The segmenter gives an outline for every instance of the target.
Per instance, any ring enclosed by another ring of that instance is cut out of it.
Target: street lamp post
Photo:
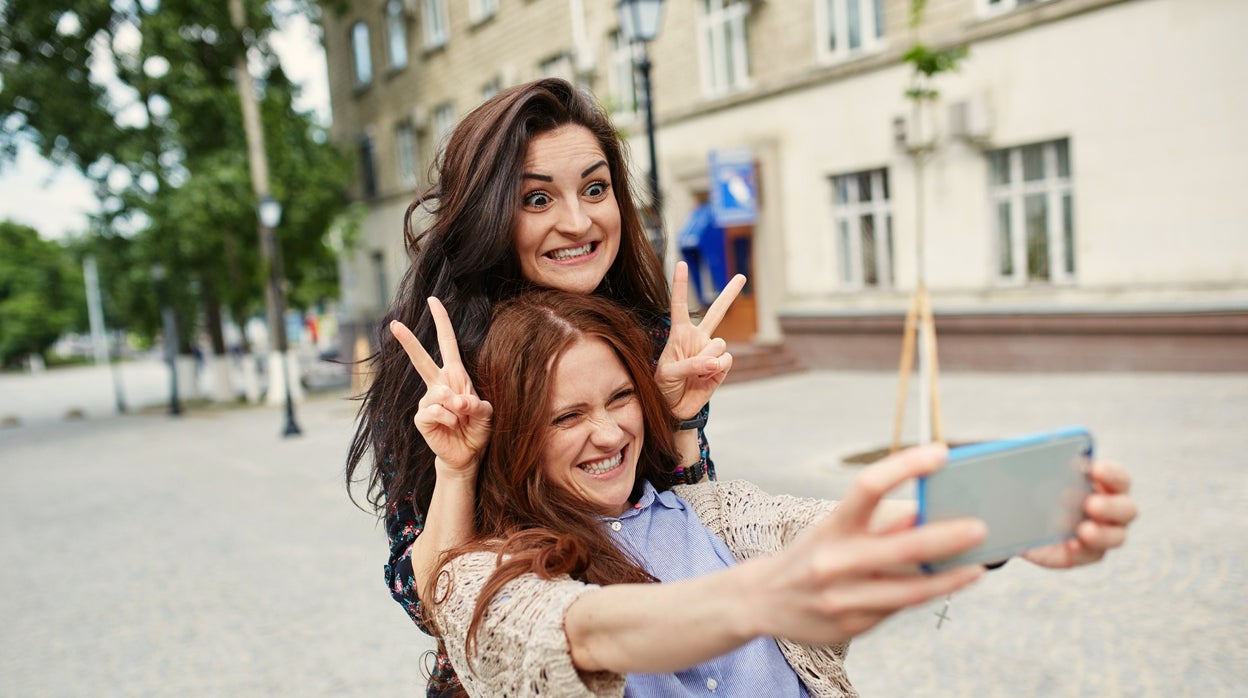
[[[296,422],[290,385],[291,377],[287,361],[288,346],[284,318],[284,296],[282,286],[281,252],[275,234],[275,228],[280,223],[282,212],[281,202],[271,196],[266,195],[260,199],[257,210],[258,218],[263,230],[264,240],[269,249],[269,295],[274,300],[270,311],[276,316],[270,319],[270,327],[275,336],[273,338],[281,358],[282,383],[284,390],[286,424],[283,431],[283,436],[288,437],[300,435],[301,431]],[[270,375],[270,385],[273,385],[274,377]]]
[[[662,203],[659,182],[651,78],[651,63],[647,44],[657,37],[661,23],[663,0],[617,0],[616,9],[622,35],[631,44],[641,43],[642,47],[641,56],[636,61],[635,66],[640,76],[645,109],[646,128],[650,165],[649,178],[652,210],[656,229],[662,230]],[[654,234],[651,241],[661,259],[663,254],[661,234]]]

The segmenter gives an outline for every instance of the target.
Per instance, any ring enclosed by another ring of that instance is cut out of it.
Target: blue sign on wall
[[[710,191],[710,202],[716,223],[721,226],[753,224],[756,220],[758,207],[756,174],[753,153],[748,148],[713,150],[710,155],[711,186]]]

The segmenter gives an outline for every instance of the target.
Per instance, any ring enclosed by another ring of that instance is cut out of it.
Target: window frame
[[[833,245],[838,258],[837,271],[841,289],[848,291],[887,291],[896,289],[895,246],[893,226],[892,187],[888,166],[835,174],[827,177],[831,190],[831,213]],[[876,283],[867,283],[866,269],[863,261],[863,235],[861,220],[869,215],[874,225],[874,253]],[[861,199],[859,181],[862,176],[868,176],[873,197],[865,201]],[[841,180],[846,183],[847,193],[845,202],[838,198]]]
[[[357,137],[357,155],[359,159],[361,197],[365,200],[371,200],[380,196],[380,183],[378,179],[376,141],[371,128],[367,128]]]
[[[636,61],[641,52],[639,45],[627,41],[620,29],[616,28],[607,35],[609,48],[607,64],[608,90],[612,118],[618,123],[627,123],[636,119],[640,108]]]
[[[373,70],[371,48],[371,31],[367,23],[361,19],[352,24],[349,33],[352,57],[354,85],[357,90],[361,90],[371,86],[373,79]],[[361,39],[363,43],[361,48]]]
[[[487,101],[501,92],[503,88],[503,80],[501,75],[496,75],[482,85],[480,92],[482,102]]]
[[[1078,266],[1074,209],[1074,180],[1069,137],[991,150],[985,153],[988,179],[989,223],[992,236],[992,276],[998,285],[1019,286],[1065,285],[1077,282]],[[1047,278],[1033,277],[1031,272],[1027,212],[1028,201],[1044,201],[1045,245]],[[1024,151],[1030,148],[1041,148],[1043,178],[1024,181]],[[1009,181],[1001,184],[993,180],[997,170],[992,160],[999,155],[1005,155]],[[1008,204],[1009,256],[1006,260],[1001,205]],[[1060,173],[1059,146],[1065,146],[1066,175]]]
[[[421,0],[421,26],[423,46],[424,50],[430,51],[444,47],[449,42],[450,34],[450,24],[446,0]]]
[[[405,69],[410,64],[410,54],[407,41],[407,14],[403,0],[387,0],[383,7],[383,21],[385,28],[386,54],[390,71],[397,71]],[[401,55],[396,55],[396,48],[401,51]]]
[[[394,132],[395,140],[396,170],[399,186],[406,188],[413,188],[419,184],[419,139],[415,125],[409,117],[396,122]]]
[[[482,23],[494,17],[499,12],[499,0],[469,0],[468,6],[469,10],[469,20],[470,24],[475,25]]]
[[[701,83],[704,95],[714,97],[747,89],[753,84],[750,72],[748,20],[751,8],[749,0],[701,0],[698,7],[696,26],[697,30]]]
[[[1009,13],[1029,6],[1033,6],[1049,1],[1047,0],[975,0],[977,14],[981,17],[993,17]]]
[[[887,46],[884,22],[884,0],[814,0],[816,16],[815,26],[817,55],[823,63],[841,62],[884,50]],[[859,46],[850,47],[850,24],[848,16],[850,2],[857,2],[859,17]],[[835,48],[829,47],[829,34],[836,32],[837,44]]]
[[[570,51],[559,51],[539,61],[537,68],[538,75],[544,78],[549,77],[562,78],[574,84],[577,80],[575,65],[572,55]]]

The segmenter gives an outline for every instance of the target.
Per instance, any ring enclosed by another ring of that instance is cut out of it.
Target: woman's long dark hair
[[[480,396],[493,404],[493,432],[481,460],[474,514],[474,539],[443,554],[442,564],[465,552],[480,550],[498,551],[499,565],[478,597],[468,636],[471,648],[485,608],[506,583],[530,571],[548,579],[565,573],[580,581],[599,584],[655,581],[639,563],[615,545],[592,504],[543,477],[542,450],[552,431],[551,401],[556,364],[571,346],[582,340],[602,341],[615,353],[631,380],[642,415],[645,436],[638,457],[634,497],[644,479],[660,490],[669,489],[678,457],[673,434],[676,421],[652,378],[650,338],[633,315],[606,298],[545,290],[524,293],[500,304],[478,358],[476,387]]]
[[[470,373],[496,303],[518,293],[525,285],[514,248],[513,229],[521,203],[522,169],[530,139],[564,125],[579,124],[592,132],[606,156],[622,226],[618,256],[595,292],[622,303],[640,318],[654,319],[671,306],[662,267],[649,243],[632,196],[624,149],[605,111],[593,98],[562,79],[545,79],[508,88],[469,113],[452,132],[437,169],[435,183],[409,205],[404,218],[404,237],[413,261],[405,273],[375,342],[371,386],[362,397],[357,429],[349,449],[345,475],[349,492],[357,467],[371,452],[372,464],[368,481],[368,500],[377,512],[392,511],[409,496],[417,512],[427,512],[435,481],[433,455],[411,422],[426,388],[405,353],[385,328],[396,319],[406,324],[440,364],[441,359],[426,298],[438,296],[450,314],[463,359]],[[423,208],[432,214],[428,227],[418,234],[413,228]]]

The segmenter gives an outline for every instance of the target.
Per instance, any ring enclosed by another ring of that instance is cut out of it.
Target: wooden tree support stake
[[[928,377],[929,382],[932,436],[935,441],[943,442],[943,419],[940,407],[939,380],[935,328],[929,295],[924,285],[919,285],[910,298],[903,330],[903,343],[899,369],[899,382],[895,410],[891,451],[896,452],[901,448],[901,437],[910,375],[915,360],[916,338],[921,334],[920,359],[928,362],[930,369]]]

